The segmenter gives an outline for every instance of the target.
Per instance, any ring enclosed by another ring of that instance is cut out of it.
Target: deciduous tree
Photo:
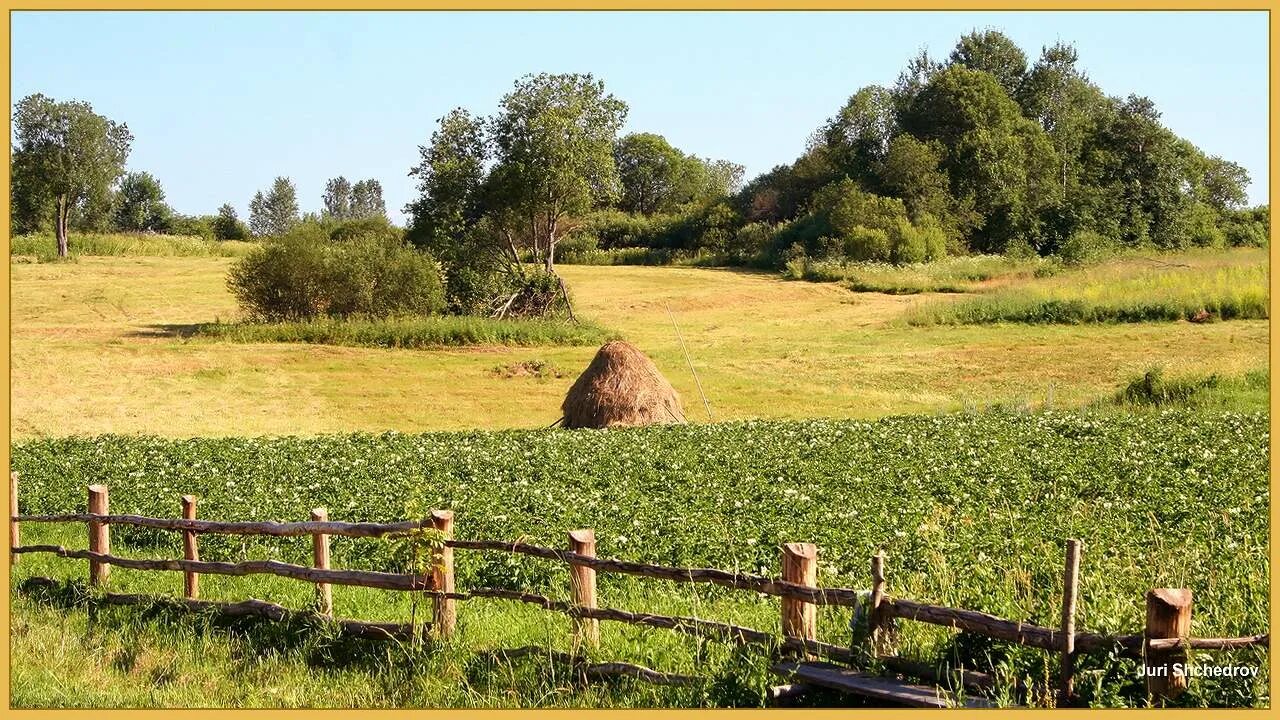
[[[52,212],[59,257],[68,255],[68,223],[73,210],[106,196],[110,188],[122,174],[133,138],[126,125],[96,114],[88,103],[80,101],[58,102],[41,94],[33,94],[18,102],[13,115],[14,143],[12,170],[14,211],[30,214]],[[15,224],[31,223],[31,217],[20,217]]]

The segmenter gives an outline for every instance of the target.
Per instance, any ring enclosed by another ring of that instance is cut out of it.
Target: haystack
[[[648,357],[632,344],[622,341],[612,341],[601,347],[588,367],[569,390],[562,405],[564,428],[601,428],[619,426],[636,426],[660,423],[685,423],[680,396]]]

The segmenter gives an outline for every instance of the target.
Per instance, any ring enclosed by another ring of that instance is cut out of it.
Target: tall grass
[[[190,333],[196,337],[243,343],[277,342],[397,348],[428,348],[477,345],[539,346],[545,345],[572,346],[595,345],[617,337],[615,333],[590,322],[573,323],[559,320],[530,319],[504,320],[470,316],[409,316],[378,319],[353,318],[273,323],[209,323],[195,326]]]
[[[1132,380],[1111,398],[1110,404],[1126,408],[1163,407],[1175,406],[1204,408],[1209,407],[1238,409],[1244,407],[1253,407],[1264,412],[1269,406],[1269,369],[1265,367],[1249,371],[1241,376],[1224,376],[1216,373],[1208,374],[1193,373],[1189,374],[1166,375],[1162,367],[1154,366]]]
[[[186,257],[239,257],[248,253],[257,244],[244,241],[219,241],[193,236],[150,234],[84,234],[74,233],[69,236],[70,256],[133,256]],[[57,260],[57,244],[53,234],[30,234],[11,237],[10,256],[33,257],[42,263]]]
[[[1055,274],[1061,266],[1057,261],[1042,258],[1016,259],[998,255],[977,255],[945,258],[934,262],[900,265],[881,263],[834,261],[809,261],[804,263],[798,279],[820,282],[840,282],[855,292],[877,292],[893,294],[913,294],[927,292],[954,293],[977,292],[983,283],[998,279],[1027,279]]]
[[[1259,319],[1269,318],[1268,268],[1265,251],[1244,250],[1212,255],[1194,253],[1162,259],[1126,258],[992,292],[959,302],[923,304],[912,310],[905,319],[910,325],[953,325],[998,323],[1061,324],[1142,322],[1149,321]]]

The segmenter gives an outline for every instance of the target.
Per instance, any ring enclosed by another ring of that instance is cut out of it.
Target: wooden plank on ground
[[[787,661],[774,666],[774,672],[794,680],[854,694],[898,705],[939,708],[954,707],[957,703],[946,691],[935,687],[912,684],[868,674],[830,663]],[[995,707],[992,702],[980,698],[966,698],[963,707],[980,708]]]

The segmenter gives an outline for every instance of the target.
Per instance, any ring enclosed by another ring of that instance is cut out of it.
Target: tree
[[[1016,96],[1027,71],[1027,61],[1025,53],[1007,36],[997,30],[987,30],[980,32],[975,30],[961,37],[948,59],[951,64],[987,72],[994,76],[1001,86],[1010,97]]]
[[[878,86],[870,86],[861,89],[852,96],[836,116],[830,119],[821,131],[824,141],[831,151],[833,160],[847,176],[874,185],[876,168],[883,162],[891,139],[897,128],[892,96],[889,90]]]
[[[173,214],[172,209],[164,202],[165,194],[158,180],[148,172],[130,172],[123,178],[116,196],[116,203],[114,215],[115,226],[119,229],[128,232],[148,231],[155,232],[167,230]]]
[[[375,179],[367,179],[356,183],[352,186],[350,211],[351,217],[359,219],[375,217],[385,217],[386,211],[380,182]]]
[[[269,191],[265,194],[261,191],[256,193],[250,204],[250,217],[249,228],[254,236],[280,236],[287,232],[299,222],[299,208],[297,203],[296,188],[287,177],[277,177]]]
[[[341,220],[352,217],[352,185],[343,175],[327,181],[323,201],[324,208],[323,215]]]
[[[618,205],[623,210],[649,215],[662,211],[670,211],[679,201],[679,187],[685,172],[686,159],[683,153],[671,145],[663,136],[652,133],[633,133],[617,140],[614,149],[614,157],[621,186]]]
[[[240,221],[236,209],[228,202],[220,207],[216,218],[212,223],[212,227],[215,237],[220,240],[242,240],[248,237],[249,233],[248,228]]]
[[[618,193],[618,176],[613,154],[614,140],[627,115],[627,105],[605,91],[603,82],[588,74],[542,74],[523,77],[512,91],[503,98],[499,114],[492,122],[492,139],[506,200],[528,219],[534,255],[553,273],[555,251],[564,218],[585,212],[596,204],[612,200]]]
[[[52,211],[59,257],[68,255],[68,222],[73,209],[106,196],[114,183],[122,175],[133,137],[125,124],[119,124],[94,112],[89,104],[81,101],[58,102],[41,94],[33,94],[16,103],[13,119],[15,140],[12,164],[14,207],[18,212],[43,214]],[[29,215],[14,224],[31,223]]]
[[[419,146],[420,163],[409,170],[409,176],[417,179],[419,197],[403,209],[409,217],[409,227],[406,236],[415,245],[428,249],[440,259],[449,262],[456,260],[456,243],[481,215],[481,186],[485,178],[485,164],[488,152],[484,121],[460,107],[440,119],[429,145]]]
[[[937,141],[944,150],[942,165],[948,176],[951,195],[964,205],[970,204],[980,220],[971,238],[977,250],[1003,252],[1009,242],[1018,238],[1034,246],[1040,241],[1043,210],[1060,202],[1061,188],[1053,181],[1057,160],[1051,143],[1038,124],[1022,116],[1021,111],[990,73],[956,64],[937,73],[915,97],[902,116],[903,129],[923,141]]]

